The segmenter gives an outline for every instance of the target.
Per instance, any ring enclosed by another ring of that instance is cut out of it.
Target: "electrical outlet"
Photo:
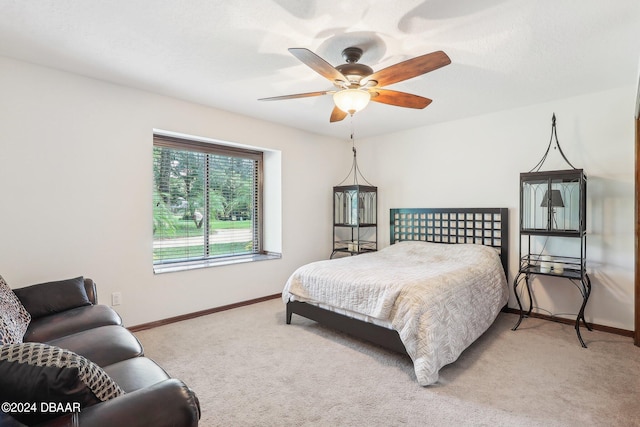
[[[121,305],[122,303],[122,293],[120,292],[115,292],[111,294],[112,304],[110,305],[114,306]]]

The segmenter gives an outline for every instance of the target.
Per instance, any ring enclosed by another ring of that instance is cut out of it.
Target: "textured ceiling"
[[[182,99],[322,134],[347,138],[352,122],[328,123],[333,104],[330,96],[259,103],[258,98],[332,89],[333,85],[287,52],[288,47],[308,48],[335,66],[344,62],[339,54],[346,46],[359,46],[365,51],[361,61],[377,70],[409,58],[442,49],[451,57],[452,64],[427,74],[387,87],[431,98],[435,101],[424,110],[414,110],[373,103],[354,117],[353,125],[359,137],[374,135],[538,103],[571,96],[637,84],[640,53],[640,0],[394,0],[368,0],[331,2],[326,0],[134,0],[120,1],[98,0],[0,0],[0,54],[39,64]]]

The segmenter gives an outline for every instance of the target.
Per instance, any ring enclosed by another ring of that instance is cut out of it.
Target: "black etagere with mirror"
[[[333,188],[333,247],[332,258],[338,254],[347,255],[354,255],[377,250],[377,187],[354,184],[350,185],[337,186]]]
[[[591,283],[586,267],[586,204],[587,178],[583,170],[574,168],[564,155],[557,140],[556,127],[556,119],[554,114],[552,121],[552,136],[546,153],[536,167],[528,172],[520,174],[520,266],[514,281],[514,291],[521,315],[512,330],[516,330],[524,318],[532,314],[533,302],[530,280],[533,275],[552,276],[571,280],[579,290],[582,297],[582,303],[576,316],[575,329],[581,345],[586,347],[580,332],[580,321],[590,330],[585,318],[584,312],[591,292]],[[550,151],[554,136],[556,143],[555,148],[571,168],[564,170],[539,171]],[[530,307],[525,312],[518,289],[523,283],[527,292]]]

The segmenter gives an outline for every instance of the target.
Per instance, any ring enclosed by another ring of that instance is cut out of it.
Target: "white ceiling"
[[[328,119],[333,106],[330,96],[259,103],[258,98],[332,89],[331,83],[293,57],[286,48],[301,47],[310,49],[335,66],[344,62],[339,54],[345,47],[357,45],[366,51],[360,61],[377,70],[409,58],[442,49],[451,57],[452,64],[427,74],[387,87],[434,99],[433,103],[422,111],[372,103],[354,117],[353,125],[360,138],[629,85],[637,85],[640,54],[640,0],[345,0],[341,1],[313,0],[0,0],[0,54],[39,64],[182,99],[322,134],[347,138],[352,125],[349,119],[331,124]]]

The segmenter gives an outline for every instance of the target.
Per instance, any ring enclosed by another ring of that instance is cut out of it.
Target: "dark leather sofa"
[[[69,412],[62,406],[47,406],[57,399],[55,392],[48,391],[59,378],[67,374],[56,370],[53,375],[50,370],[43,373],[42,367],[37,376],[26,370],[36,367],[21,365],[17,368],[0,361],[0,402],[14,404],[13,408],[4,406],[0,414],[0,426],[40,425],[45,426],[114,426],[125,427],[148,426],[197,426],[200,416],[200,407],[196,394],[180,380],[171,378],[162,368],[149,358],[144,357],[144,351],[138,339],[123,326],[121,317],[108,306],[97,304],[96,284],[90,279],[81,277],[64,281],[52,282],[12,290],[32,317],[21,345],[30,347],[34,343],[41,343],[67,350],[82,356],[101,368],[123,393],[106,401],[96,401],[95,396],[79,410]],[[38,412],[30,414],[24,410]]]

